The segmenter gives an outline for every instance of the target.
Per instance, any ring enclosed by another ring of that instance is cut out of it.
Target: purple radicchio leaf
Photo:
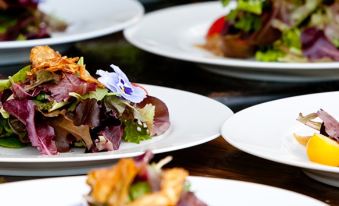
[[[113,150],[117,150],[119,149],[123,134],[123,129],[122,125],[118,125],[114,126],[114,125],[112,126],[106,126],[99,134],[105,137],[105,139],[111,142],[113,148],[109,149],[110,151]]]
[[[301,36],[302,44],[302,48],[304,55],[310,59],[311,60],[318,60],[324,58],[329,58],[333,60],[339,61],[339,51],[327,38],[322,30],[319,30],[315,28],[308,28],[303,31]]]
[[[168,109],[165,103],[159,99],[155,97],[151,96],[147,96],[141,103],[137,104],[138,107],[143,108],[145,105],[150,104],[154,105],[155,107],[155,114],[154,119],[153,128],[151,132],[151,135],[160,135],[167,131],[170,126],[169,113]]]
[[[45,122],[42,121],[38,122],[35,121],[35,106],[32,100],[26,100],[28,99],[20,100],[12,99],[4,102],[3,106],[6,111],[11,115],[15,117],[19,120],[26,126],[28,134],[28,138],[29,138],[32,145],[38,149],[41,154],[52,155],[57,153],[57,149],[54,140],[53,141],[54,135],[54,129]]]
[[[25,90],[22,86],[18,84],[13,82],[11,88],[12,91],[15,98],[20,99],[27,99],[31,97],[32,97],[32,95],[25,91]]]
[[[51,83],[46,85],[47,89],[51,92],[51,96],[58,102],[68,98],[70,92],[74,92],[83,95],[91,91],[95,91],[96,89],[96,84],[92,83],[88,83],[82,80],[76,76],[72,74],[65,74],[64,78],[56,84]]]
[[[85,99],[78,104],[75,110],[75,113],[73,121],[74,121],[74,125],[78,126],[83,125],[87,125],[92,128],[99,126],[100,122],[100,118],[99,117],[100,113],[100,109],[98,104],[96,100],[94,99]]]
[[[197,198],[195,194],[192,192],[184,192],[179,201],[177,204],[177,206],[207,206],[207,204],[206,204]]]
[[[339,141],[339,122],[333,117],[323,110],[322,109],[317,112],[318,116],[323,122],[323,126],[325,129],[326,134],[323,134],[330,137],[337,141]]]

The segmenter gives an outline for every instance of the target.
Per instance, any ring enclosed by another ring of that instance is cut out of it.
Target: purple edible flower
[[[138,103],[142,101],[146,96],[146,92],[141,88],[132,85],[125,74],[121,71],[119,67],[112,64],[110,68],[113,68],[114,72],[109,72],[101,70],[98,70],[96,74],[97,74],[101,77],[98,78],[99,83],[100,82],[111,91],[119,96],[120,96],[129,101],[134,103]]]

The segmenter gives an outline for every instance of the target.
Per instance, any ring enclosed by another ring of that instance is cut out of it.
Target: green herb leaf
[[[44,102],[37,100],[33,100],[39,111],[47,111],[51,109],[53,104],[53,102]]]
[[[263,51],[257,51],[255,55],[257,61],[271,62],[278,61],[279,59],[280,58],[284,56],[285,54],[281,51],[273,49],[269,49],[271,50]]]
[[[264,0],[238,0],[237,3],[237,9],[240,10],[245,11],[259,15],[263,14],[262,13]]]
[[[147,140],[151,138],[147,127],[146,128],[136,122],[132,121],[125,121],[124,135],[123,138],[126,142],[130,142],[139,144],[142,141]]]
[[[6,89],[10,88],[11,84],[9,80],[10,79],[1,79],[0,82],[0,91],[2,91]]]
[[[20,140],[15,137],[11,136],[13,137],[8,137],[0,138],[0,145],[1,147],[14,148],[21,148],[25,146],[25,145],[20,142]]]
[[[27,75],[27,72],[30,71],[30,66],[28,65],[20,70],[15,74],[11,77],[8,78],[10,79],[4,79],[0,80],[0,91],[2,91],[6,89],[10,88],[11,84],[11,81],[17,83],[17,82],[21,82],[25,80]]]
[[[245,13],[240,19],[236,21],[234,26],[239,29],[245,31],[245,32],[256,31],[261,27],[261,20],[259,16],[249,13]]]
[[[283,32],[282,39],[283,44],[287,46],[289,48],[301,49],[301,33],[299,29],[295,28],[292,29],[288,30],[287,30]]]
[[[123,100],[122,100],[115,96],[111,95],[110,96],[106,96],[104,100],[105,107],[111,109],[111,110],[115,110],[121,115],[123,114],[125,110],[128,103]]]
[[[136,199],[145,195],[146,194],[151,192],[151,188],[149,184],[146,182],[138,182],[131,185],[129,193],[130,197],[130,198],[132,201]]]
[[[75,97],[75,98],[83,100],[88,99],[97,99],[95,100],[100,101],[108,94],[108,90],[105,88],[98,88],[94,91],[92,91],[84,95],[81,95],[77,93],[73,92],[69,93],[69,95]]]
[[[30,65],[24,67],[11,77],[10,78],[12,81],[16,83],[25,81],[27,76],[27,72],[29,72],[31,68],[30,69]]]

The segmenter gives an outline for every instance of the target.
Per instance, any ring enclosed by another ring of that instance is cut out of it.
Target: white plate
[[[210,206],[222,206],[229,205],[246,206],[250,205],[271,206],[284,206],[288,205],[309,206],[322,206],[327,204],[303,195],[289,191],[273,187],[257,184],[238,181],[212,178],[198,177],[188,177],[191,184],[191,190],[202,200]],[[43,179],[2,184],[0,186],[1,201],[2,205],[8,205],[17,206],[26,205],[43,206],[47,205],[52,206],[83,206],[87,205],[83,196],[89,193],[89,188],[85,182],[85,177],[82,176],[78,177],[70,177]],[[15,194],[20,198],[14,198]]]
[[[67,47],[68,43],[84,40],[105,35],[119,31],[126,27],[131,25],[139,20],[144,15],[144,10],[141,4],[135,0],[52,0],[44,0],[39,4],[39,8],[43,11],[65,21],[68,25],[67,31],[62,32],[52,33],[52,37],[47,38],[23,41],[4,41],[0,42],[0,65],[27,62],[29,58],[29,51],[33,46],[42,45],[51,45],[60,52]]]
[[[311,135],[316,131],[309,128],[296,120],[300,111],[304,114],[315,112],[322,108],[335,117],[339,119],[338,100],[339,102],[339,92],[330,92],[328,93],[321,93],[287,98],[257,105],[241,111],[230,118],[225,122],[222,128],[222,136],[231,144],[239,149],[256,156],[281,163],[303,168],[306,174],[315,179],[324,183],[339,187],[339,168],[335,167],[327,166],[311,162],[307,157],[305,147],[299,144],[293,136],[293,133],[304,135]]]
[[[155,153],[159,153],[181,149],[204,143],[220,136],[220,128],[223,122],[233,114],[231,110],[222,104],[209,98],[196,94],[179,90],[156,86],[144,85],[150,95],[157,97],[166,103],[169,109],[171,126],[167,132],[160,136],[154,137],[150,140],[144,141],[139,144],[129,143],[122,143],[119,150],[110,152],[92,153],[84,153],[84,149],[75,149],[71,152],[65,153],[55,156],[41,156],[35,148],[29,147],[18,149],[0,148],[0,174],[5,175],[30,176],[46,176],[59,175],[84,174],[91,168],[110,165],[116,158],[129,157],[139,155],[149,149]]]
[[[205,42],[204,38],[210,25],[216,19],[226,14],[229,10],[235,6],[233,1],[228,8],[223,8],[219,0],[218,2],[197,3],[174,7],[153,12],[146,15],[143,19],[133,26],[125,30],[124,34],[128,41],[140,48],[149,52],[167,57],[193,62],[199,63],[203,68],[215,73],[242,78],[279,81],[317,81],[324,80],[339,79],[339,62],[321,63],[272,63],[260,62],[252,60],[243,60],[219,57],[197,47]]]

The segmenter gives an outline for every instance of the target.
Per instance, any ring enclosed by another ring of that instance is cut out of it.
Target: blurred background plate
[[[308,206],[324,206],[326,204],[312,198],[293,192],[273,187],[257,184],[239,181],[202,177],[189,176],[188,180],[190,184],[190,189],[202,200],[210,206],[220,206],[229,205],[246,206],[250,205],[271,206],[283,206],[287,205]],[[84,196],[89,193],[89,188],[86,183],[86,177],[80,176],[78,177],[72,177],[54,178],[26,181],[4,184],[0,184],[0,192],[3,196],[1,201],[3,205],[27,205],[44,206],[47,204],[50,206],[83,206],[87,205]],[[20,198],[13,198],[13,194],[20,194]],[[35,195],[31,192],[26,191],[34,191]]]
[[[44,0],[39,4],[39,8],[46,13],[65,21],[69,25],[65,32],[58,32],[52,33],[52,38],[47,38],[22,41],[4,41],[0,42],[0,65],[4,65],[24,63],[29,61],[30,48],[39,45],[49,45],[60,52],[62,52],[69,47],[70,43],[97,37],[105,35],[119,31],[137,22],[144,15],[144,8],[138,1],[134,0],[50,0]]]
[[[338,119],[339,115],[338,105],[339,97],[339,92],[327,92],[286,98],[257,105],[243,110],[237,113],[227,120],[223,126],[221,132],[225,140],[237,148],[252,155],[273,161],[302,168],[307,175],[312,178],[321,182],[334,186],[339,187],[339,168],[315,163],[308,159],[305,146],[299,144],[292,134],[295,133],[301,135],[313,135],[316,131],[308,127],[296,120],[299,113],[308,114],[318,111],[319,109],[323,109],[334,117]]]
[[[204,69],[217,74],[222,75],[248,79],[272,81],[293,82],[299,82],[337,80],[339,79],[339,62],[303,63],[260,62],[250,59],[245,60],[219,57],[198,47],[204,43],[205,34],[214,20],[226,14],[229,10],[235,6],[234,2],[224,9],[219,0],[217,2],[196,3],[164,9],[147,14],[143,19],[133,26],[125,30],[124,34],[128,41],[137,47],[146,51],[163,56],[186,61],[198,63]]]

